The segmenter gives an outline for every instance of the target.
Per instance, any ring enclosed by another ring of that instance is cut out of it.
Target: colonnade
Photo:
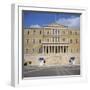
[[[51,53],[67,53],[68,51],[68,46],[45,46],[47,45],[43,46],[43,53],[48,53],[46,54]]]

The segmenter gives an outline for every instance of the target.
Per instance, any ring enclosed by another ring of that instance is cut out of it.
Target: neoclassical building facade
[[[39,65],[40,63],[39,58],[42,57],[43,57],[45,61],[45,65],[55,65],[64,64],[68,64],[71,62],[69,61],[71,57],[74,57],[76,61],[75,60],[75,64],[80,64],[80,30],[78,29],[68,27],[60,24],[54,23],[50,24],[49,25],[38,28],[24,28],[24,61],[28,63],[28,66],[30,62],[31,65]]]

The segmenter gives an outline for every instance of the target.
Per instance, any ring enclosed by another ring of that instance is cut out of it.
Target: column
[[[55,53],[55,45],[54,47],[54,55]]]
[[[59,54],[60,52],[60,45],[59,47]]]
[[[61,53],[63,53],[63,46],[61,46]]]
[[[57,45],[56,47],[56,54],[57,52]]]
[[[45,46],[45,53],[47,53],[47,46]]]
[[[47,46],[45,46],[45,53],[47,53]]]
[[[44,47],[44,54],[45,52],[45,45]]]
[[[60,46],[58,46],[58,53],[60,53]]]
[[[52,46],[52,53],[54,53],[54,46]]]
[[[64,46],[64,53],[66,53],[66,46]]]
[[[50,46],[48,46],[48,53],[50,53]]]
[[[42,52],[44,55],[44,46],[42,46]]]
[[[50,54],[51,52],[51,45],[50,47]]]
[[[48,53],[48,45],[47,47],[47,55]]]
[[[63,52],[61,53],[64,53],[64,46],[62,46],[62,50]]]
[[[65,54],[66,52],[67,54],[67,46],[65,46],[66,50]]]
[[[65,46],[63,46],[63,53],[65,53]]]
[[[61,46],[59,46],[59,53],[61,53]]]
[[[56,53],[56,45],[55,47],[55,55]]]
[[[67,46],[65,46],[65,53],[67,53]]]
[[[57,53],[59,53],[59,46],[57,46]]]
[[[60,54],[61,52],[61,45],[60,47]]]
[[[51,54],[52,52],[52,45],[51,47]]]
[[[68,52],[68,45],[67,47],[67,54]]]

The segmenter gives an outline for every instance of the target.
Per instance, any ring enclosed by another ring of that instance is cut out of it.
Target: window
[[[47,39],[47,42],[49,42],[49,39]]]
[[[41,30],[40,33],[41,35]]]
[[[32,52],[34,52],[34,48],[33,47]]]
[[[42,47],[39,48],[39,53],[42,53]]]
[[[65,41],[65,38],[63,38],[63,41]]]
[[[41,40],[39,40],[39,43],[41,43]]]
[[[26,54],[28,54],[28,49],[26,47]]]
[[[53,34],[57,35],[56,34],[58,33],[57,30],[58,29],[53,29]]]
[[[34,29],[33,33],[37,32],[35,31]]]
[[[48,36],[49,32],[49,30],[47,33]]]
[[[29,43],[29,39],[26,39],[27,45]]]
[[[71,48],[71,52],[72,54],[72,50]]]
[[[78,39],[76,39],[76,43],[78,43]]]
[[[58,36],[58,43],[60,41]]]
[[[59,34],[59,29],[58,31],[58,36]]]
[[[70,39],[70,43],[72,43],[72,39]]]
[[[29,34],[29,29],[28,31],[28,36]]]
[[[70,35],[72,35],[72,31],[70,31]]]
[[[57,42],[57,37],[55,37],[55,42]]]
[[[55,34],[57,34],[57,30],[55,30]]]
[[[77,32],[75,32],[75,35],[77,35]]]
[[[35,39],[33,39],[33,44],[35,44]]]
[[[54,36],[53,38],[53,43],[54,41]]]
[[[53,35],[54,33],[54,28],[53,30]]]
[[[76,51],[78,54],[79,50],[78,47]]]
[[[65,34],[65,31],[63,31],[63,34]]]

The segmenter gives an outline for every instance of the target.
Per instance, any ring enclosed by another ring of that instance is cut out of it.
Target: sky
[[[24,29],[26,27],[30,27],[34,28],[35,27],[39,28],[47,25],[52,23],[56,23],[64,25],[69,27],[76,28],[80,28],[80,14],[74,13],[65,13],[51,12],[47,12],[33,11],[23,11],[22,14],[23,12],[22,16],[23,14],[23,23]]]

